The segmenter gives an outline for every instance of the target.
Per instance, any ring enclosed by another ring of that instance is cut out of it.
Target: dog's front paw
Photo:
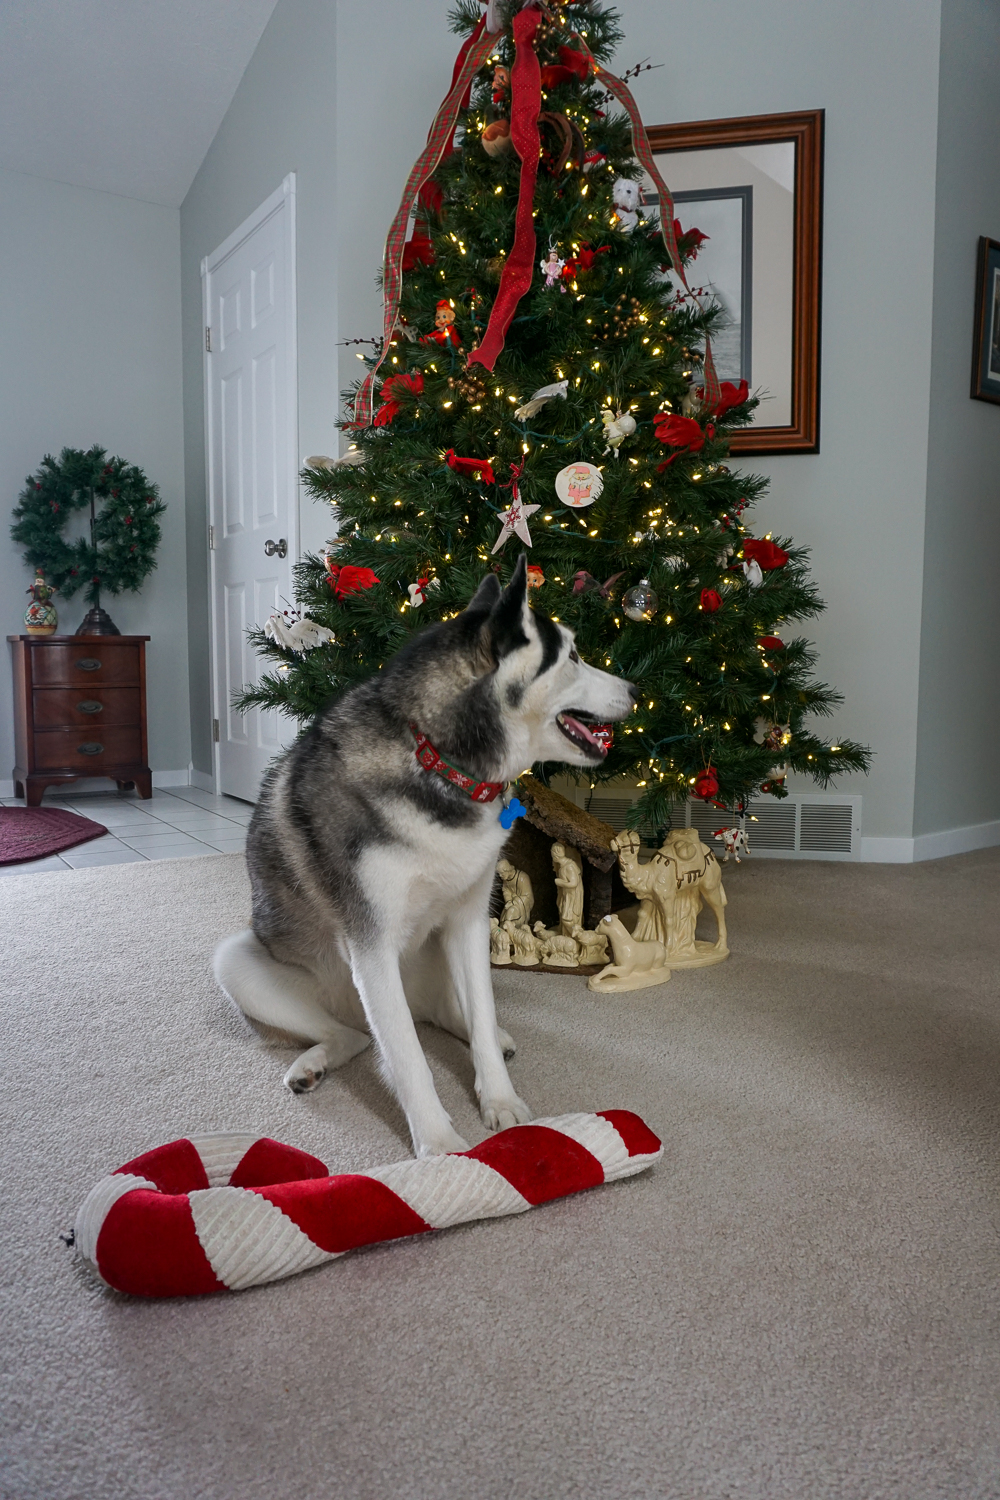
[[[515,1094],[505,1096],[481,1100],[480,1107],[482,1119],[489,1129],[498,1131],[529,1122],[533,1115],[528,1105]]]
[[[420,1159],[424,1159],[451,1153],[461,1153],[469,1150],[468,1144],[452,1127],[448,1126],[439,1129],[429,1136],[422,1137],[419,1141],[414,1139],[414,1154]]]
[[[323,1045],[319,1044],[300,1055],[284,1075],[284,1083],[293,1093],[300,1094],[313,1091],[322,1081],[326,1074],[328,1066],[327,1052]]]

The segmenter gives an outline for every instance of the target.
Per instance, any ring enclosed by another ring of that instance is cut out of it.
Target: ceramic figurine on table
[[[602,918],[599,929],[609,940],[615,960],[588,980],[588,988],[594,991],[622,992],[658,985],[669,981],[671,975],[663,944],[655,941],[640,941],[630,934],[618,916],[612,913]]]
[[[24,624],[26,633],[32,636],[45,637],[52,635],[56,632],[58,621],[57,611],[51,601],[52,595],[57,591],[55,587],[46,583],[41,568],[38,568],[33,582],[26,591],[30,595],[32,600],[24,614]]]
[[[555,874],[556,900],[560,918],[558,932],[565,937],[571,936],[574,928],[582,925],[584,898],[581,855],[574,847],[557,841],[551,848],[551,856]]]

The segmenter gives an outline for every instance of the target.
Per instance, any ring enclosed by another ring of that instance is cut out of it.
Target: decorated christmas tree
[[[758,536],[751,517],[767,481],[734,472],[727,462],[728,434],[750,420],[756,401],[744,382],[718,384],[709,346],[719,307],[689,291],[687,271],[704,236],[677,223],[626,85],[604,67],[622,37],[615,11],[577,0],[540,9],[493,1],[487,12],[464,0],[452,18],[463,42],[453,80],[389,233],[383,270],[385,328],[341,422],[351,444],[340,461],[318,461],[304,472],[310,492],[333,507],[336,536],[326,557],[309,556],[296,568],[296,609],[255,638],[272,667],[244,698],[308,721],[332,696],[373,672],[422,625],[460,612],[489,568],[506,580],[526,547],[535,606],[574,628],[581,656],[638,684],[642,697],[631,722],[615,727],[610,753],[592,780],[630,777],[644,789],[638,816],[655,827],[667,821],[671,804],[693,793],[740,811],[761,788],[783,797],[783,765],[825,785],[839,772],[866,768],[868,751],[845,740],[831,746],[809,724],[841,702],[836,691],[813,679],[814,652],[790,627],[824,608],[807,571],[806,552],[786,537]],[[638,189],[645,170],[659,187],[660,219],[641,213]]]

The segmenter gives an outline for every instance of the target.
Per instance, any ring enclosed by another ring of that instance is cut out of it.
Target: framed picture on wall
[[[1000,404],[1000,242],[981,236],[978,247],[977,286],[971,395],[975,398]]]
[[[733,453],[819,452],[820,287],[822,222],[823,111],[814,111],[658,126],[648,129],[650,144],[684,230],[699,229],[707,237],[687,271],[690,286],[714,298],[722,311],[713,339],[713,351],[720,380],[746,380],[760,401],[751,426],[731,436]],[[643,212],[652,217],[659,214],[658,194],[650,178],[642,191]]]

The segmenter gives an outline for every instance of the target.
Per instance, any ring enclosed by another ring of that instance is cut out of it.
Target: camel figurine
[[[656,941],[640,941],[630,934],[617,914],[611,913],[601,919],[598,931],[609,940],[615,961],[588,979],[588,988],[593,991],[623,992],[665,983],[672,977],[663,944]]]
[[[725,916],[726,896],[722,886],[721,867],[710,849],[699,840],[696,830],[683,828],[672,830],[652,859],[643,865],[638,861],[639,835],[632,830],[616,835],[611,844],[618,856],[622,882],[641,901],[634,936],[638,941],[658,941],[664,946],[670,968],[704,967],[722,961],[729,956]],[[707,905],[717,920],[717,938],[715,944],[697,940],[694,934],[701,905]]]

